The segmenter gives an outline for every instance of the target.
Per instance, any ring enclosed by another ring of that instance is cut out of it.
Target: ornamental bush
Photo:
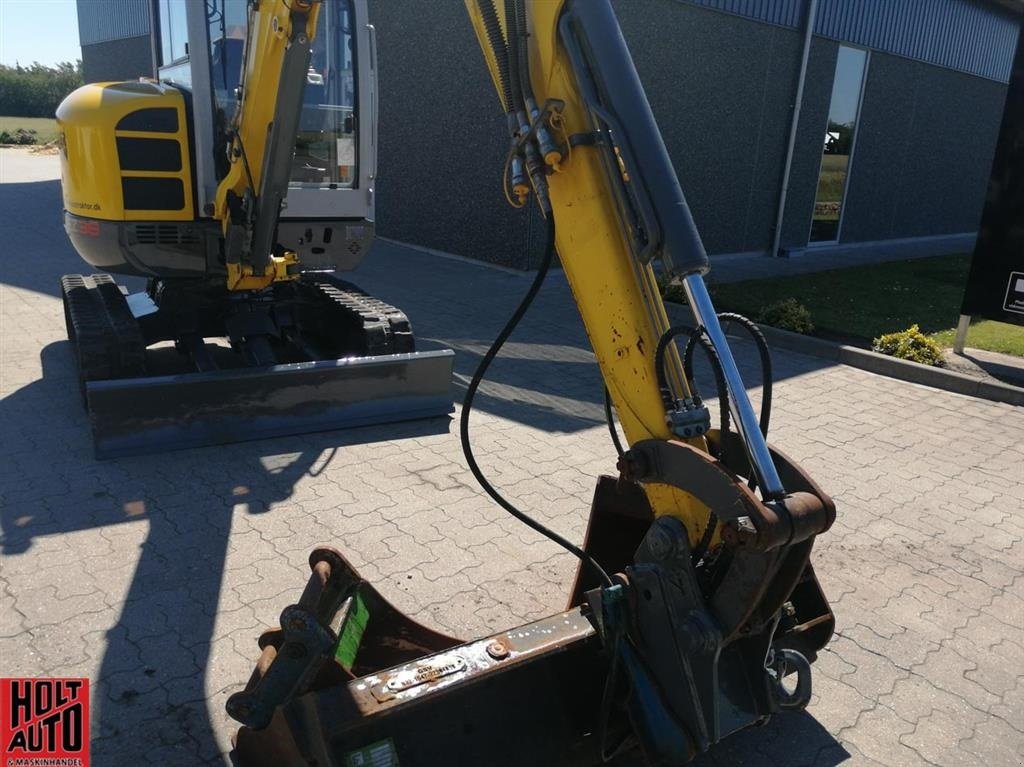
[[[872,351],[919,363],[939,367],[944,367],[946,363],[942,349],[936,341],[920,332],[919,325],[915,324],[906,330],[885,334],[873,340]]]
[[[782,329],[798,333],[809,334],[813,332],[814,328],[809,310],[800,302],[794,298],[788,298],[774,302],[763,307],[757,317],[758,322]]]
[[[0,130],[0,144],[32,145],[38,142],[37,132],[35,130],[19,128],[13,131]]]

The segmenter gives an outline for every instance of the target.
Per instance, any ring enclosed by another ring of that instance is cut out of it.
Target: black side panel
[[[158,210],[179,211],[185,208],[184,188],[181,180],[174,178],[152,178],[126,177],[121,179],[125,210]]]
[[[964,296],[961,313],[1024,326],[1024,181],[1024,29],[1022,29],[1006,99],[1003,117],[984,209]]]
[[[162,171],[173,172],[180,171],[182,167],[181,149],[178,141],[171,139],[160,139],[117,137],[116,140],[120,167],[122,171]]]
[[[122,118],[116,126],[116,130],[131,131],[139,131],[163,133],[176,133],[178,129],[178,117],[175,108],[165,107],[160,108],[148,108],[135,111]]]

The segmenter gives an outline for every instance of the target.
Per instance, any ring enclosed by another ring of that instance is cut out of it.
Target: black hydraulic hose
[[[513,8],[516,33],[515,37],[517,48],[517,61],[519,68],[519,85],[524,104],[529,111],[536,111],[536,107],[529,74],[528,57],[527,26],[525,0],[508,0],[513,3]]]
[[[606,421],[612,441],[619,457],[624,456],[624,449],[616,428],[612,411],[612,404],[609,390],[606,386],[604,389],[604,409]]]
[[[722,392],[725,385],[724,375],[716,351],[712,357],[713,348],[707,338],[703,335],[703,331],[699,334],[694,334],[690,336],[684,349],[683,358],[683,368],[686,379],[692,390],[696,391],[695,377],[693,370],[693,355],[696,348],[699,344],[711,362],[720,402],[720,430],[723,435],[727,432],[729,423],[728,414],[728,400],[722,398]]]
[[[742,315],[734,313],[721,313],[717,315],[721,322],[735,322],[746,330],[757,346],[760,359],[762,387],[761,408],[759,425],[763,436],[767,437],[771,412],[773,379],[771,354],[766,339],[756,323]]]
[[[676,405],[671,398],[671,390],[668,385],[665,369],[665,354],[668,346],[677,336],[686,333],[689,337],[687,349],[699,344],[709,359],[715,378],[720,410],[720,430],[724,438],[729,429],[730,420],[728,394],[724,371],[716,351],[708,339],[704,336],[702,328],[695,328],[685,325],[678,325],[669,328],[662,336],[656,349],[655,364],[659,387],[667,408],[672,408]],[[687,370],[684,363],[684,370],[693,395],[698,394],[693,381],[692,370]]]
[[[720,420],[720,429],[723,447],[729,428],[729,410],[728,391],[721,362],[713,346],[705,336],[702,328],[695,328],[684,325],[670,327],[659,341],[655,357],[656,372],[663,397],[671,401],[671,392],[668,386],[665,370],[665,354],[668,346],[676,336],[686,333],[688,338],[684,360],[691,359],[691,368],[684,367],[684,371],[693,396],[699,396],[692,375],[692,351],[698,344],[704,350],[711,364],[715,377],[719,402]],[[700,541],[691,554],[694,565],[702,559],[710,544],[718,524],[718,518],[714,511],[710,509],[707,522]],[[669,406],[674,407],[674,403],[668,402]]]
[[[469,420],[475,396],[484,375],[506,341],[514,331],[536,296],[552,264],[555,250],[555,226],[553,218],[549,216],[545,249],[539,269],[528,291],[480,362],[468,386],[460,417],[460,438],[463,452],[471,472],[480,485],[495,502],[517,519],[561,546],[593,569],[605,587],[614,584],[605,570],[585,551],[524,513],[501,495],[485,477],[474,456],[469,435]]]
[[[703,333],[703,329],[681,325],[670,328],[659,341],[655,357],[656,371],[660,388],[667,407],[673,407],[664,366],[664,357],[668,344],[678,335],[685,333],[689,336],[683,355],[683,370],[692,393],[696,395],[693,372],[693,355],[698,344],[705,351],[712,366],[718,391],[721,422],[721,449],[725,451],[729,422],[729,405],[727,388],[721,363],[715,350]],[[767,436],[770,418],[772,398],[772,369],[770,353],[766,340],[757,325],[744,316],[733,313],[723,313],[718,315],[719,320],[725,322],[735,322],[748,331],[757,346],[760,358],[762,378],[762,401],[759,425],[762,435]],[[693,562],[699,562],[709,548],[717,523],[717,518],[712,510],[700,541],[693,551]],[[752,477],[749,483],[752,489],[755,483]],[[607,414],[610,418],[610,409]]]
[[[761,364],[762,398],[759,426],[763,436],[767,437],[771,412],[773,377],[770,351],[765,337],[756,324],[742,315],[734,313],[719,313],[718,317],[721,322],[735,322],[745,329],[753,339],[758,349]],[[715,529],[714,516],[712,515],[699,543],[693,552],[694,562],[699,561],[708,549]],[[692,364],[693,348],[692,338],[684,353],[684,371],[688,379],[692,379]],[[752,476],[747,483],[753,490],[757,483]],[[725,444],[723,439],[723,450]]]
[[[489,45],[496,61],[499,83],[506,113],[515,111],[510,82],[510,73],[509,50],[502,32],[499,19],[492,0],[477,0],[477,4],[484,26]]]
[[[760,358],[762,385],[762,401],[759,425],[762,435],[766,437],[770,418],[772,394],[772,370],[770,352],[765,338],[755,323],[741,315],[730,313],[723,313],[716,316],[723,321],[736,321],[749,332],[758,348]],[[693,375],[692,369],[694,348],[692,342],[685,348],[683,361],[684,371],[688,379],[692,379]]]
[[[524,131],[529,127],[526,122],[525,109],[522,100],[521,82],[523,67],[520,61],[520,49],[515,0],[504,0],[508,58],[509,82],[511,97],[508,108],[509,112],[517,115],[520,130]]]

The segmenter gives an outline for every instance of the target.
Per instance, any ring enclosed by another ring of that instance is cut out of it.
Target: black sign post
[[[983,212],[964,295],[954,349],[958,353],[962,353],[971,316],[1024,325],[1024,28],[1022,28],[1018,42]]]

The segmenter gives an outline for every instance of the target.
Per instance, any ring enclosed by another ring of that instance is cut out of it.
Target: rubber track
[[[415,347],[413,334],[409,320],[401,310],[365,292],[356,286],[332,275],[317,274],[304,280],[305,284],[316,290],[321,298],[331,302],[335,308],[361,321],[368,355],[374,355],[415,352]]]
[[[66,275],[60,280],[69,339],[74,346],[82,382],[144,375],[145,344],[140,330],[120,289],[109,275],[98,274],[92,276]]]

